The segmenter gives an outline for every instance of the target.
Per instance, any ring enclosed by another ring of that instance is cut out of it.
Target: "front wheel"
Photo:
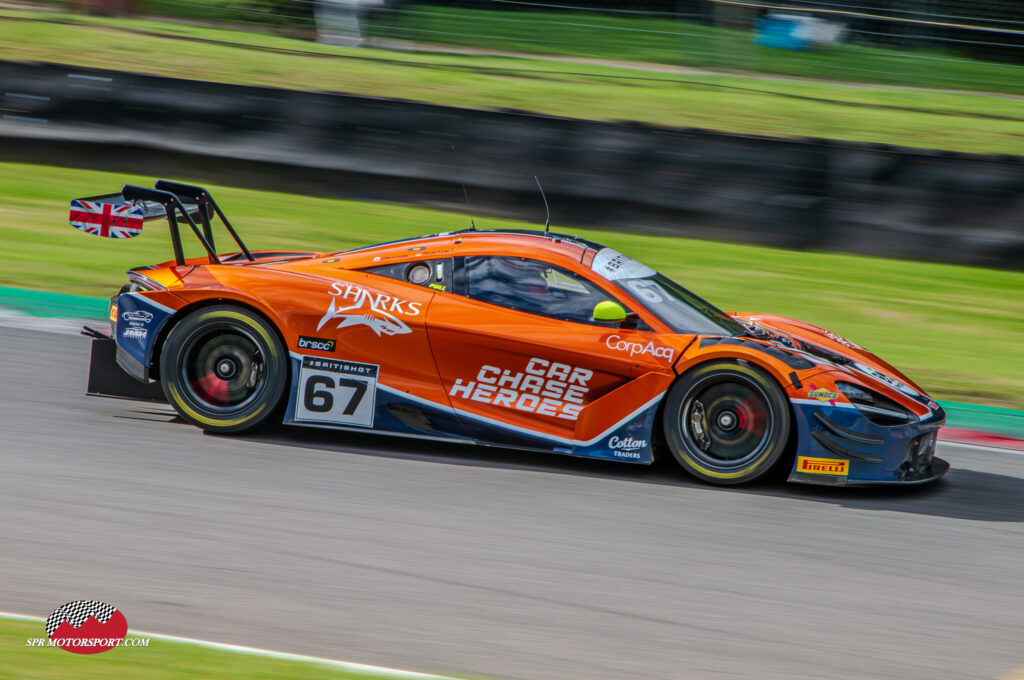
[[[274,328],[263,318],[248,310],[232,306],[215,306],[201,309],[189,315],[171,329],[161,352],[160,365],[161,383],[166,397],[182,418],[210,432],[236,433],[254,429],[276,412],[285,390],[287,371],[287,356]]]
[[[712,483],[730,485],[748,483],[769,473],[785,452],[789,438],[791,419],[788,401],[780,386],[762,370],[749,364],[717,362],[698,366],[679,378],[670,391],[663,416],[663,425],[668,446],[676,460],[690,473]]]

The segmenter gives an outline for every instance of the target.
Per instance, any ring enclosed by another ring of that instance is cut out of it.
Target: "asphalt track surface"
[[[669,466],[644,468],[501,450],[284,428],[256,437],[211,437],[175,419],[167,407],[83,397],[89,341],[72,335],[0,327],[0,449],[0,609],[43,616],[70,599],[99,599],[121,608],[133,628],[410,669],[536,680],[600,680],[693,678],[962,680],[1000,677],[1024,662],[1024,456],[942,445],[955,470],[939,486],[917,489],[858,491],[769,483],[750,489],[719,489],[695,482]]]

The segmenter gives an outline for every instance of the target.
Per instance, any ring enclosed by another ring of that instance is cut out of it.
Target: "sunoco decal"
[[[812,383],[808,386],[811,388],[806,395],[810,398],[815,399],[821,402],[828,402],[831,406],[836,406],[836,401],[841,399],[842,395],[835,391],[828,390],[823,388],[819,388]]]

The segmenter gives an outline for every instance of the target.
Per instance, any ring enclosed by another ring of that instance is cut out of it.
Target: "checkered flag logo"
[[[62,622],[66,621],[74,628],[80,628],[91,615],[101,623],[107,623],[118,610],[114,607],[99,601],[81,600],[67,603],[56,609],[48,618],[46,622],[46,632],[48,637],[52,637],[54,633]]]
[[[45,627],[48,642],[36,646],[54,646],[69,652],[80,654],[95,654],[119,647],[125,642],[128,630],[128,624],[123,614],[115,607],[100,601],[90,600],[79,600],[66,603],[55,610],[46,618]],[[44,643],[44,638],[31,638],[29,642]],[[140,641],[132,638],[133,644]],[[146,644],[141,646],[148,646],[148,638]]]

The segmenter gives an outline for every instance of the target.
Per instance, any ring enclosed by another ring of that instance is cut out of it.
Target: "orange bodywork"
[[[159,179],[152,188],[126,184],[119,193],[70,200],[69,223],[80,231],[112,239],[134,238],[148,220],[167,219],[174,259],[170,262],[134,269],[110,309],[111,338],[93,329],[90,394],[160,400],[151,383],[185,420],[214,433],[239,433],[279,418],[283,423],[507,446],[643,464],[665,449],[689,472],[711,482],[729,484],[757,480],[788,459],[791,481],[820,484],[924,483],[940,478],[950,466],[933,456],[937,432],[946,417],[940,406],[904,375],[869,352],[828,330],[781,316],[726,313],[655,270],[615,250],[575,237],[545,232],[461,230],[332,253],[250,251],[206,188]],[[240,252],[220,255],[214,247],[212,218],[217,217]],[[198,240],[207,257],[186,260],[181,240],[186,229]]]
[[[180,313],[206,302],[232,300],[260,311],[280,330],[282,338],[292,354],[343,358],[350,361],[379,365],[378,384],[420,400],[539,434],[554,446],[592,440],[642,406],[663,395],[676,375],[673,365],[695,337],[675,334],[654,316],[582,264],[585,254],[593,259],[593,251],[574,242],[529,235],[480,233],[427,238],[342,253],[320,254],[274,263],[207,264],[204,258],[189,260],[184,267],[166,263],[139,273],[168,289],[142,294]],[[640,316],[654,331],[631,330],[572,323],[482,303],[457,294],[361,271],[374,266],[494,254],[540,259],[581,274]],[[364,308],[375,304],[400,320],[411,331],[388,335],[362,323],[339,329],[329,320],[322,324],[333,303],[336,309],[361,299]],[[651,343],[671,350],[671,358],[635,354],[612,347]],[[300,336],[335,340],[334,351],[316,351],[298,346]]]
[[[256,253],[256,262],[222,255],[223,264],[211,264],[204,258],[137,269],[129,275],[141,286],[119,298],[120,309],[151,303],[167,315],[135,354],[141,377],[158,378],[161,341],[176,320],[204,304],[229,302],[256,310],[274,325],[293,360],[286,421],[502,444],[644,463],[652,462],[659,433],[658,409],[677,376],[710,361],[747,362],[765,370],[785,391],[799,420],[801,408],[853,409],[835,385],[851,376],[828,362],[796,350],[784,352],[756,339],[732,339],[676,332],[637,299],[593,268],[597,244],[538,233],[468,231],[419,238],[338,253]],[[483,302],[458,292],[454,261],[475,256],[500,256],[544,261],[586,280],[635,316],[634,324],[575,323]],[[303,378],[319,364],[309,358],[376,366],[376,417],[331,422],[303,418]],[[736,313],[734,317],[843,356],[912,386],[910,380],[874,356],[824,329],[782,317]],[[874,380],[869,386],[926,420],[934,411],[924,401],[911,399],[886,382]],[[429,279],[419,282],[381,273],[380,268],[408,266],[427,262]],[[811,450],[803,430],[797,448]]]

